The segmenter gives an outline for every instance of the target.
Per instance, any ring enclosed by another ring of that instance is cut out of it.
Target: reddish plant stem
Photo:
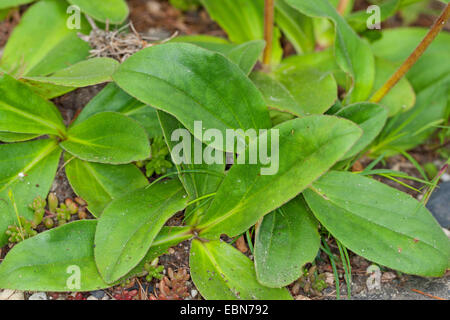
[[[337,10],[340,15],[344,15],[345,12],[350,2],[350,0],[340,0],[337,7]]]
[[[430,30],[422,41],[408,58],[383,86],[373,95],[370,101],[376,103],[381,101],[398,82],[411,68],[423,54],[439,33],[443,28],[446,22],[450,16],[450,4],[447,5],[439,17],[435,22]]]
[[[266,45],[263,56],[263,63],[266,65],[270,65],[272,57],[273,36],[274,16],[274,0],[265,0],[264,27],[264,38],[266,42]]]

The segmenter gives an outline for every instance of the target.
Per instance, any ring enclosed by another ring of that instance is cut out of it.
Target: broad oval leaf
[[[93,220],[84,220],[70,223],[62,226],[39,234],[16,245],[8,254],[0,266],[0,288],[31,291],[56,291],[60,292],[75,291],[88,291],[102,289],[111,286],[104,282],[97,269],[94,258],[94,239],[97,221]]]
[[[320,245],[320,236],[318,232],[318,224],[301,195],[274,211],[264,217],[256,232],[254,257],[255,255],[255,268],[258,282],[267,287],[275,287],[280,288],[288,285],[298,279],[302,273],[302,268],[305,264],[313,261],[317,255]]]
[[[145,130],[135,121],[119,113],[111,112],[105,112],[96,114],[84,121],[69,129],[67,139],[60,143],[61,147],[78,158],[88,161],[111,164],[123,164],[145,159],[150,156],[150,148],[148,138]]]
[[[109,111],[121,113],[137,121],[140,125],[146,129],[149,138],[153,138],[162,136],[162,134],[157,115],[155,109],[137,100],[129,95],[121,89],[114,83],[110,83],[101,91],[86,105],[71,126],[79,124],[80,123],[95,114]]]
[[[145,188],[134,191],[112,202],[104,211],[99,220],[95,238],[95,255],[97,266],[105,281],[111,283],[123,277],[139,263],[145,256],[155,238],[167,220],[173,215],[186,207],[188,200],[181,184],[176,180],[170,180],[151,185]]]
[[[347,103],[349,103],[367,100],[372,91],[375,75],[375,61],[370,47],[368,43],[360,38],[358,36],[345,20],[327,0],[286,0],[287,3],[304,14],[313,17],[322,17],[331,19],[334,23],[336,28],[335,49],[335,53],[338,64],[343,70],[353,78],[353,88],[351,88],[346,98]]]
[[[222,55],[188,43],[170,43],[147,48],[135,54],[123,63],[113,77],[117,84],[128,93],[140,100],[152,106],[175,116],[197,139],[202,140],[198,132],[194,132],[194,122],[201,120],[203,129],[219,129],[225,137],[226,129],[241,129],[245,130],[252,128],[256,130],[271,127],[270,118],[262,96],[257,89],[239,68]],[[211,143],[212,147],[223,150],[224,146],[215,141]]]
[[[316,217],[325,228],[345,246],[357,254],[377,263],[406,273],[427,276],[440,276],[444,274],[449,265],[450,253],[450,241],[425,206],[408,195],[372,179],[347,172],[331,171],[315,182],[312,187],[304,192],[307,202]]]
[[[350,105],[340,110],[336,114],[336,116],[342,117],[350,120],[358,125],[363,131],[363,135],[347,153],[344,158],[349,158],[354,156],[363,150],[376,138],[383,128],[388,118],[388,113],[386,109],[374,103],[355,103],[357,104]]]
[[[4,245],[7,239],[5,232],[8,227],[17,223],[17,216],[8,193],[11,191],[19,215],[29,219],[33,217],[33,211],[28,207],[38,195],[43,199],[47,196],[55,176],[61,154],[61,150],[55,141],[48,139],[42,139],[34,141],[14,144],[4,144],[0,145],[0,237],[0,246]]]
[[[104,22],[108,22],[114,24],[119,24],[125,21],[129,13],[129,10],[127,4],[124,0],[110,0],[106,1],[102,0],[68,0],[69,3],[76,5],[84,12],[95,19]]]
[[[144,187],[148,185],[148,181],[142,172],[134,164],[118,165],[111,165],[84,161],[76,158],[67,160],[69,161],[65,167],[66,175],[71,186],[77,195],[84,199],[88,204],[88,209],[94,216],[99,217],[107,205],[113,200],[121,197],[125,194]]]
[[[14,142],[19,142],[31,140],[35,138],[39,137],[39,134],[30,134],[22,133],[4,132],[0,132],[0,141],[3,142],[9,143]]]
[[[86,32],[87,25],[83,19],[82,30],[71,29],[67,28],[67,2],[59,0],[47,0],[38,2],[28,9],[23,16],[18,26],[16,26],[7,43],[0,63],[0,67],[14,77],[31,76],[45,76],[49,74],[85,59],[89,54],[90,47],[88,43],[80,39],[77,35],[78,32]]]
[[[252,261],[240,252],[227,243],[220,241],[201,242],[200,240],[193,240],[191,245],[190,260],[190,270],[192,279],[203,297],[210,300],[293,300],[287,289],[268,288],[258,283]]]
[[[44,76],[24,77],[24,79],[31,81],[52,84],[59,86],[71,87],[74,88],[90,86],[105,82],[108,82],[112,80],[112,76],[119,64],[116,60],[109,58],[95,58],[79,62],[67,68],[55,72],[48,76]]]
[[[217,239],[222,233],[232,237],[240,234],[256,223],[263,216],[281,206],[299,194],[340,159],[360,137],[363,132],[357,126],[348,120],[331,116],[310,116],[285,122],[275,128],[279,133],[278,153],[272,146],[272,155],[271,164],[267,165],[257,164],[237,164],[233,165],[219,188],[215,197],[210,207],[200,222],[198,228],[202,237]],[[255,149],[257,141],[250,143],[248,150]],[[260,141],[265,141],[266,134],[258,136]],[[267,146],[271,145],[272,141],[268,139]]]
[[[48,134],[57,135],[61,137],[65,135],[66,129],[61,115],[56,107],[50,102],[44,99],[35,93],[26,85],[18,81],[6,74],[0,74],[0,131],[4,131],[23,134],[42,135]]]

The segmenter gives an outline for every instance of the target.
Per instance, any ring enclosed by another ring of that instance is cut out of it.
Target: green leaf
[[[145,256],[155,238],[167,220],[173,215],[186,207],[188,200],[181,184],[176,179],[155,184],[143,189],[136,190],[112,202],[105,210],[99,220],[95,238],[95,257],[98,268],[103,278],[109,283],[116,281],[125,275],[137,265]]]
[[[208,164],[204,162],[199,164],[195,164],[195,147],[194,143],[201,143],[197,140],[196,142],[192,143],[190,147],[191,153],[188,163],[184,163],[178,164],[174,161],[179,174],[179,178],[183,185],[188,195],[190,200],[194,200],[203,196],[216,192],[219,185],[223,179],[220,174],[224,175],[225,167],[225,155],[217,149],[211,152],[217,153],[221,153],[222,163],[220,164]],[[172,141],[172,134],[178,129],[185,129],[181,123],[177,119],[170,115],[161,111],[157,111],[158,116],[162,130],[164,134],[165,140],[171,154],[173,156],[174,148],[177,144],[186,142],[187,141],[177,142]],[[201,215],[206,208],[201,206],[200,202],[196,202],[195,207],[202,207],[201,211],[196,213],[196,216]],[[185,213],[185,217],[187,217],[189,211],[194,207],[189,207]],[[206,146],[202,143],[202,155],[205,152]],[[194,141],[193,137],[189,134],[189,141]],[[195,219],[187,219],[192,223],[193,223]],[[192,171],[189,173],[181,171]],[[194,171],[202,171],[200,172],[192,172]]]
[[[347,22],[352,26],[352,28],[359,32],[363,32],[367,30],[367,22],[374,13],[371,11],[367,12],[366,7],[362,10],[358,11],[352,13],[346,17]],[[380,22],[384,21],[396,14],[401,4],[402,0],[389,0],[382,3],[379,3],[378,6],[380,10]]]
[[[355,103],[357,104],[350,105],[342,109],[334,115],[348,119],[357,124],[363,131],[363,135],[351,149],[346,153],[345,158],[349,158],[354,156],[363,150],[376,138],[383,128],[387,120],[388,114],[386,109],[376,104],[370,103]]]
[[[141,126],[145,128],[149,138],[153,138],[162,136],[161,130],[155,109],[146,105],[127,94],[114,83],[110,83],[85,106],[82,111],[73,123],[72,126],[84,121],[93,115],[102,112],[111,111],[121,113],[137,121]]]
[[[151,246],[146,255],[141,261],[125,278],[136,275],[137,274],[142,273],[145,263],[153,261],[156,258],[166,253],[169,248],[177,246],[181,242],[191,239],[193,235],[191,231],[191,227],[180,227],[173,226],[169,227],[163,227],[153,241]]]
[[[450,57],[450,35],[446,32],[441,32],[433,41],[424,53],[409,71],[406,76],[417,93],[438,83],[450,74],[450,64],[446,63],[436,63],[439,62],[449,61]],[[394,62],[396,67],[400,66],[414,50],[427,34],[428,30],[424,28],[396,28],[383,31],[383,37],[372,44],[372,49],[378,57]]]
[[[226,137],[226,129],[241,129],[245,130],[252,128],[256,130],[270,127],[270,118],[262,96],[257,89],[239,68],[222,55],[187,43],[170,43],[147,48],[135,54],[123,63],[113,77],[117,84],[128,93],[147,104],[173,115],[198,139],[202,138],[194,129],[194,122],[202,120],[203,129],[218,129]],[[224,146],[217,141],[213,141],[210,145],[215,148],[223,150]]]
[[[75,158],[69,161],[65,167],[67,177],[71,186],[77,195],[84,199],[88,204],[88,209],[94,216],[99,217],[107,205],[113,200],[119,198],[128,193],[144,187],[148,185],[148,181],[142,172],[136,166],[131,164],[123,165],[113,165],[88,162],[81,160]]]
[[[210,300],[293,300],[287,289],[278,289],[265,287],[258,283],[252,261],[237,250],[225,242],[217,241],[202,242],[199,240],[193,240],[191,245],[190,260],[190,270],[192,279],[203,297]]]
[[[372,179],[346,172],[331,171],[314,183],[311,188],[304,193],[307,202],[314,214],[323,226],[346,247],[357,254],[382,265],[410,274],[415,274],[425,276],[440,276],[444,274],[449,265],[450,253],[450,241],[427,209],[420,203],[408,195]]]
[[[380,104],[386,107],[389,112],[389,116],[391,117],[398,113],[404,112],[410,109],[414,106],[416,98],[414,90],[409,82],[406,78],[402,78],[389,92],[380,102]],[[395,73],[397,68],[391,63],[378,57],[376,60],[376,74],[373,93],[374,93],[385,84],[388,79]]]
[[[348,74],[353,78],[353,87],[348,93],[346,99],[348,103],[363,101],[367,99],[372,91],[375,75],[375,61],[370,46],[355,33],[345,20],[327,0],[286,0],[287,3],[304,14],[313,17],[321,17],[330,19],[334,22],[336,29],[335,52],[338,65]]]
[[[9,143],[12,142],[20,142],[35,139],[33,138],[39,137],[39,134],[25,134],[21,133],[5,132],[0,132],[0,141]]]
[[[212,19],[216,21],[225,31],[232,42],[237,43],[242,43],[253,40],[264,40],[264,0],[230,0],[226,1],[206,0],[200,0],[208,12]],[[273,42],[272,63],[280,63],[283,53],[280,42],[281,34],[278,28],[274,27]]]
[[[42,98],[33,92],[30,88],[6,74],[0,74],[0,131],[38,135],[43,135],[48,134],[57,135],[63,137],[66,131],[61,115],[56,107],[50,102]]]
[[[150,148],[148,138],[144,129],[135,121],[119,113],[111,112],[103,112],[94,115],[82,122],[72,127],[68,131],[68,136],[66,140],[60,143],[61,147],[75,156],[83,160],[102,163],[113,164],[122,164],[145,159],[150,156]]]
[[[68,0],[69,3],[76,5],[84,12],[93,18],[102,22],[107,22],[114,24],[119,24],[125,21],[126,18],[128,17],[129,11],[127,4],[124,0],[110,0],[106,1],[100,0]]]
[[[295,114],[299,115],[322,114],[330,108],[337,100],[338,88],[332,73],[328,72],[323,72],[315,68],[305,69],[301,68],[299,69],[286,70],[282,73],[275,73],[275,76],[278,81],[282,83],[291,94],[297,103],[299,107]]]
[[[445,123],[448,119],[448,94],[450,87],[450,75],[431,86],[418,93],[416,104],[412,109],[404,113],[399,114],[388,121],[372,151],[374,151],[378,154],[386,151],[389,156],[398,153],[397,149],[406,150],[411,149],[422,143],[428,139],[432,133],[436,131],[436,126],[441,123]]]
[[[88,60],[82,61],[67,68],[55,72],[48,76],[25,77],[26,80],[30,80],[34,82],[39,82],[52,84],[60,86],[73,87],[73,88],[84,87],[98,84],[112,80],[112,76],[119,64],[116,60],[109,58],[94,58]]]
[[[42,139],[34,141],[14,144],[0,144],[0,247],[6,243],[7,237],[5,233],[8,226],[17,224],[17,216],[12,203],[9,197],[9,192],[11,189],[19,215],[29,219],[33,217],[33,211],[28,207],[38,195],[42,198],[46,197],[54,180],[60,157],[61,151],[58,147],[55,141],[48,139]]]
[[[94,256],[94,239],[97,221],[93,220],[86,220],[69,223],[65,225],[39,234],[16,245],[8,254],[5,259],[0,265],[0,288],[31,291],[56,291],[60,292],[75,291],[90,291],[110,287],[102,279],[96,267]],[[75,280],[79,276],[79,283]]]
[[[13,7],[14,7],[25,4],[30,3],[36,0],[2,0],[2,1],[0,4],[0,9],[8,8]]]
[[[302,273],[302,268],[305,264],[313,261],[318,253],[320,244],[320,237],[318,231],[318,223],[312,214],[304,201],[303,197],[299,196],[292,200],[275,211],[265,216],[257,229],[255,241],[255,266],[258,282],[267,287],[276,287],[280,288],[288,285],[298,279]]]
[[[275,3],[275,22],[289,41],[294,47],[297,53],[302,53],[313,52],[315,48],[315,44],[314,25],[312,19],[302,14],[294,9],[285,2],[285,0],[276,0]]]
[[[305,111],[299,106],[294,97],[288,89],[272,75],[264,72],[256,72],[251,73],[250,78],[263,95],[267,104],[269,108],[280,111],[289,113],[298,116],[303,116]]]
[[[279,129],[279,151],[273,150],[271,162],[272,168],[267,168],[271,165],[253,164],[234,164],[220,186],[210,207],[197,227],[202,237],[217,239],[222,233],[232,237],[240,234],[256,223],[262,216],[274,210],[295,197],[325,172],[348,151],[353,144],[360,138],[362,131],[350,121],[331,116],[310,116],[285,122],[273,129]],[[247,150],[256,148],[257,141],[252,141]],[[272,145],[272,135],[267,141],[267,147]],[[267,133],[259,136],[260,141],[266,138]],[[279,160],[275,157],[279,154]],[[267,172],[262,171],[263,167]]]
[[[228,43],[225,39],[211,36],[182,36],[174,39],[170,42],[184,42],[194,44],[208,50],[219,52],[229,58],[233,62],[239,66],[244,73],[249,74],[258,60],[265,46],[265,42],[262,40],[255,40],[242,43],[237,45]]]
[[[0,63],[0,67],[15,77],[30,76],[45,76],[59,70],[85,59],[89,54],[90,46],[76,35],[79,32],[85,32],[85,29],[79,30],[72,30],[67,28],[67,2],[58,0],[47,0],[38,2],[28,9],[22,17],[20,23],[15,28],[7,43]],[[86,24],[83,22],[82,27]]]

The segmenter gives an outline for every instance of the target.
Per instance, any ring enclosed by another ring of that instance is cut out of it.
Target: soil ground
[[[352,269],[352,299],[372,300],[387,299],[391,300],[404,299],[450,299],[450,272],[440,279],[432,279],[403,275],[387,269],[382,269],[379,274],[379,285],[368,285],[369,275],[365,272],[372,263],[351,253]],[[128,0],[131,9],[130,18],[137,31],[164,39],[178,32],[182,34],[205,34],[219,36],[226,36],[217,24],[212,21],[204,10],[196,10],[183,13],[173,8],[164,0]],[[97,293],[91,292],[81,294],[69,293],[45,293],[49,299],[83,299],[95,297],[102,299],[154,299],[161,296],[161,281],[154,280],[148,283],[142,278],[136,278],[125,284]],[[336,292],[331,266],[327,257],[323,253],[318,257],[315,270],[329,286],[322,291],[313,289],[314,278],[304,282],[298,281],[289,287],[296,299],[336,299]],[[102,89],[104,85],[100,85],[76,90],[54,100],[62,114],[66,123],[69,124],[89,101]],[[189,271],[188,259],[190,243],[186,241],[169,250],[168,254],[161,256],[159,263],[165,267],[165,274],[169,273],[169,268],[176,271],[184,270]],[[412,151],[409,153],[421,164],[432,162],[438,165],[445,162],[431,146],[436,144],[434,140]],[[60,201],[76,197],[65,176],[64,170],[59,170],[51,191],[56,193]],[[420,177],[419,173],[411,163],[401,156],[391,158],[381,167],[403,171],[413,176]],[[13,27],[19,22],[22,9],[0,24],[0,53]],[[183,299],[202,299],[191,280],[183,280],[183,290],[186,294]],[[434,21],[430,15],[420,14],[413,25],[428,26]],[[338,266],[340,278],[340,289],[342,298],[346,296],[346,288],[342,266]],[[414,196],[418,194],[388,179],[379,179],[384,182]],[[386,21],[385,26],[394,27],[402,24],[402,17],[398,15]],[[243,238],[235,242],[236,247],[251,257],[247,244]],[[180,213],[169,221],[167,225],[180,225],[183,217]],[[0,249],[0,263],[10,248],[7,246]],[[357,164],[363,167],[368,165],[370,159],[363,159]],[[368,5],[363,1],[357,1],[356,8],[364,8]],[[6,295],[18,294],[0,290],[0,300]],[[334,254],[339,252],[331,240],[329,244]],[[34,293],[26,292],[17,297],[28,298]],[[417,182],[414,187],[422,187]]]

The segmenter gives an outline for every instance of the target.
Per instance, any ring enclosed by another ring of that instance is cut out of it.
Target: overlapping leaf
[[[97,221],[93,220],[84,220],[70,223],[60,227],[39,234],[15,246],[0,265],[0,287],[19,290],[46,291],[58,291],[62,292],[73,291],[90,291],[109,287],[110,285],[103,281],[97,269],[94,258],[94,239]]]
[[[0,246],[4,245],[8,237],[4,234],[8,226],[18,224],[17,219],[17,215],[23,216],[28,219],[33,218],[33,211],[28,207],[36,197],[45,198],[47,195],[54,179],[60,157],[61,151],[56,142],[49,139],[43,139],[34,141],[15,144],[6,144],[0,145]],[[16,213],[12,202],[9,195],[10,191],[17,208],[17,214]]]
[[[155,238],[167,220],[177,212],[185,208],[188,200],[181,184],[175,179],[154,184],[147,188],[136,190],[112,202],[104,211],[99,221],[95,238],[95,255],[97,266],[105,282],[112,283],[125,275],[137,265],[145,256]]]
[[[60,146],[70,153],[83,160],[102,163],[113,164],[122,164],[145,159],[150,156],[150,148],[148,138],[144,128],[141,127],[136,121],[125,116],[119,113],[111,112],[103,112],[94,115],[84,121],[69,129],[67,139],[60,143]]]
[[[83,198],[88,204],[89,211],[96,217],[100,217],[105,207],[113,200],[121,197],[125,194],[144,187],[148,185],[148,181],[141,171],[134,165],[130,164],[122,165],[112,165],[89,162],[74,158],[76,159],[67,159],[69,161],[65,167],[67,177],[71,186],[77,195]]]
[[[210,207],[200,222],[198,228],[202,237],[217,239],[222,234],[233,236],[239,235],[253,225],[263,216],[281,206],[296,196],[340,159],[360,137],[362,132],[356,125],[347,120],[329,116],[310,116],[285,122],[275,128],[279,133],[279,161],[276,157],[276,149],[272,149],[272,155],[271,164],[236,164],[230,169],[221,185]],[[267,146],[271,146],[273,136],[269,134]],[[251,142],[248,150],[254,148],[257,142]],[[264,141],[267,134],[258,136],[260,140]]]
[[[61,116],[57,108],[51,102],[47,101],[35,93],[27,86],[23,84],[6,74],[0,74],[0,131],[38,135],[42,135],[49,134],[64,137],[66,129]],[[16,139],[20,140],[22,139],[16,135],[13,140]],[[22,135],[22,138],[27,138]]]
[[[128,17],[129,11],[127,4],[124,0],[110,0],[106,1],[100,0],[68,0],[69,3],[76,5],[84,12],[95,19],[103,22],[107,22],[115,24],[119,24],[123,22]]]
[[[327,0],[286,0],[287,3],[304,14],[314,17],[322,17],[331,19],[334,23],[336,28],[335,53],[337,62],[341,68],[353,78],[353,88],[351,88],[346,99],[348,103],[362,101],[367,99],[372,91],[375,74],[375,64],[373,55],[370,46],[355,33],[345,20]]]
[[[319,221],[328,230],[344,245],[357,254],[382,265],[407,273],[428,276],[441,276],[448,269],[450,258],[450,241],[427,209],[420,203],[408,195],[372,179],[347,172],[331,171],[315,182],[304,194],[308,204]]]
[[[314,260],[319,250],[320,242],[320,237],[317,229],[318,223],[312,214],[304,201],[303,197],[299,196],[273,212],[265,216],[262,221],[257,230],[255,241],[255,266],[258,282],[265,286],[281,288],[297,280],[301,275],[303,265]]]
[[[287,289],[278,289],[266,287],[258,283],[252,261],[240,252],[227,243],[219,241],[202,242],[199,240],[193,240],[191,245],[190,260],[190,268],[191,276],[196,286],[204,298],[212,300],[291,300],[292,298]]]
[[[24,14],[19,25],[15,27],[13,32],[9,39],[0,62],[0,67],[15,77],[28,76],[45,76],[54,72],[65,68],[86,58],[89,54],[90,48],[88,44],[80,39],[77,35],[78,32],[86,32],[87,24],[82,24],[82,30],[71,29],[67,28],[67,2],[58,0],[47,0],[37,2]]]
[[[144,49],[131,57],[120,66],[113,78],[120,87],[133,96],[150,105],[175,116],[196,138],[201,139],[201,132],[194,132],[194,122],[201,120],[203,129],[217,129],[226,137],[226,129],[258,129],[270,127],[270,119],[263,98],[256,88],[240,69],[221,54],[209,51],[194,45],[185,43],[170,43]],[[224,150],[224,146],[215,141],[210,144],[214,148]]]

